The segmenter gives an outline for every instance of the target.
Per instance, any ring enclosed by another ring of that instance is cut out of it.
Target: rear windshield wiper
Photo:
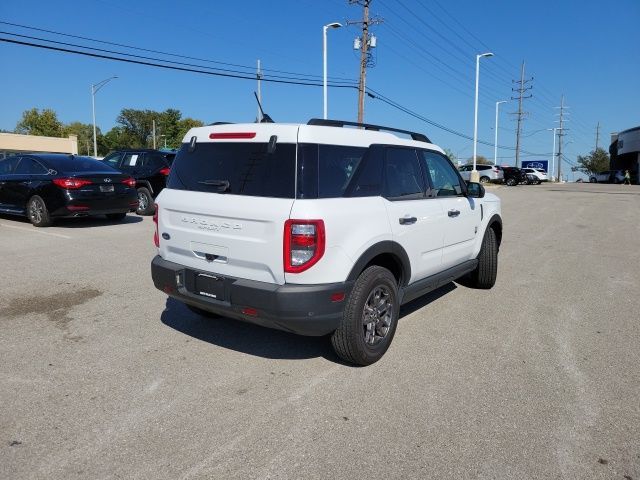
[[[198,181],[199,184],[208,185],[206,186],[218,187],[219,192],[224,192],[230,189],[230,183],[228,180],[210,179],[208,180]]]

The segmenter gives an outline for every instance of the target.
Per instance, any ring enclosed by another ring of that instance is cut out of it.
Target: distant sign
[[[536,168],[543,169],[548,172],[548,160],[523,160],[522,163],[522,168]]]

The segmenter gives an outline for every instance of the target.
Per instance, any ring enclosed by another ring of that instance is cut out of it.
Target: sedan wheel
[[[27,214],[29,219],[34,226],[39,227],[46,227],[52,225],[52,220],[49,213],[45,203],[41,197],[37,196],[33,196],[29,201],[27,207]]]

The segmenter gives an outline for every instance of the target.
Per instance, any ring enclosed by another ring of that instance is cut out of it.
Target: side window
[[[47,174],[48,170],[43,167],[40,163],[33,159],[27,157],[23,157],[17,167],[15,171],[16,174],[28,175],[43,174]]]
[[[136,153],[125,153],[121,164],[121,168],[126,169],[130,169],[141,166],[142,160],[143,155]]]
[[[364,157],[362,162],[347,190],[347,196],[354,197],[378,196],[382,194],[383,151],[378,148],[370,148],[368,154]]]
[[[11,156],[4,159],[5,160],[0,160],[0,175],[7,175],[13,173],[14,170],[20,159],[20,157],[16,156]]]
[[[385,183],[384,188],[384,197],[394,199],[413,199],[424,198],[424,183],[421,170],[415,150],[410,148],[397,148],[391,147],[386,149],[384,168]]]
[[[119,166],[120,161],[122,157],[122,153],[115,152],[110,154],[102,160],[110,166],[117,169]]]
[[[145,154],[146,159],[145,166],[149,167],[154,170],[159,169],[166,166],[166,161],[162,155],[153,153]]]
[[[433,195],[437,197],[452,196],[462,195],[463,191],[459,176],[447,158],[436,152],[425,151],[421,151],[422,158],[425,163],[425,168],[430,179],[433,190]]]

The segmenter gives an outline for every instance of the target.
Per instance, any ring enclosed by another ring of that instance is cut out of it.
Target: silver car
[[[624,180],[624,172],[620,170],[611,170],[597,173],[591,176],[589,180],[592,183],[622,183]]]
[[[491,165],[477,164],[476,168],[478,172],[480,181],[482,183],[492,182],[496,182],[501,183],[504,178],[504,174],[502,170],[495,166]],[[458,168],[461,176],[465,181],[469,181],[471,172],[473,169],[473,165],[465,165]]]

